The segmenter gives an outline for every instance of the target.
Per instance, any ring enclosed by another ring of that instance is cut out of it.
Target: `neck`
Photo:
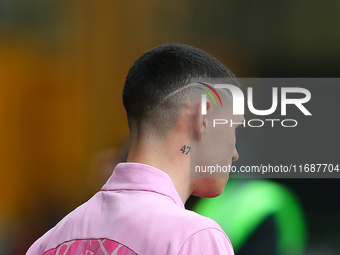
[[[171,132],[164,137],[160,138],[156,137],[146,136],[142,139],[138,140],[131,139],[131,142],[129,154],[127,161],[130,162],[136,162],[146,164],[157,168],[167,173],[171,178],[177,191],[181,198],[184,204],[192,193],[190,174],[190,154],[183,154],[180,149],[185,145],[190,145],[189,141],[187,144],[183,143],[186,139],[171,134]]]

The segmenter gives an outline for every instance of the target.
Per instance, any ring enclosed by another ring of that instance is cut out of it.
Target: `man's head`
[[[194,88],[195,96],[200,95],[192,82],[203,80],[212,80],[221,79],[235,85],[235,76],[228,69],[212,56],[201,50],[190,46],[178,44],[170,44],[157,47],[145,53],[132,65],[126,78],[123,94],[123,103],[127,113],[130,131],[131,143],[137,143],[141,140],[152,140],[158,143],[164,138],[168,150],[152,157],[147,157],[146,153],[148,146],[143,143],[141,157],[147,158],[143,163],[147,163],[151,160],[163,157],[167,154],[174,161],[167,161],[181,167],[185,167],[185,162],[190,162],[190,155],[180,150],[183,145],[190,146],[193,142],[195,153],[204,157],[212,156],[216,159],[216,151],[221,147],[226,153],[221,153],[218,163],[231,162],[232,158],[236,161],[238,157],[235,147],[234,131],[219,128],[220,132],[225,138],[221,139],[212,127],[211,119],[215,116],[221,116],[232,108],[230,102],[226,101],[223,108],[214,107],[211,101],[207,100],[207,116],[202,116],[199,106],[200,101],[196,100],[193,105],[190,99]],[[203,180],[195,182],[190,179],[192,193],[202,196],[217,196],[226,181],[217,181],[209,180],[205,181],[218,187],[216,192],[207,184],[204,192],[197,187],[204,186]],[[167,172],[162,164],[158,162],[153,165]],[[159,145],[156,150],[147,151],[155,154],[162,149]],[[195,132],[194,142],[190,136],[191,131]],[[213,140],[218,143],[223,140],[223,144],[211,144]],[[183,176],[188,177],[188,172],[182,171]],[[194,115],[190,110],[190,106],[195,108]],[[207,123],[211,123],[207,132]],[[222,100],[226,100],[227,96],[223,96]],[[205,154],[203,149],[210,152]],[[210,150],[207,145],[215,149]],[[190,167],[186,166],[188,171]]]
[[[123,103],[127,113],[130,129],[130,133],[143,133],[147,131],[152,135],[163,135],[171,129],[175,125],[184,106],[188,101],[188,90],[179,91],[187,85],[194,79],[203,78],[231,78],[236,77],[228,69],[212,56],[201,50],[190,46],[178,44],[169,44],[156,47],[145,53],[134,63],[130,69],[126,79],[123,91]],[[175,95],[169,96],[178,91]]]

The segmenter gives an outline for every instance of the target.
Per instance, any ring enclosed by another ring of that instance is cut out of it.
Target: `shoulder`
[[[207,228],[198,231],[192,234],[183,244],[178,253],[178,255],[191,254],[199,255],[202,254],[217,254],[230,255],[234,255],[233,247],[229,239],[223,231],[219,229],[215,228]]]
[[[187,210],[179,206],[174,203],[170,203],[167,201],[158,201],[158,203],[153,203],[153,201],[146,205],[148,213],[143,215],[147,218],[146,221],[150,220],[158,222],[164,227],[171,228],[175,232],[182,230],[185,228],[187,232],[193,233],[200,230],[208,228],[214,228],[222,230],[218,223],[210,218],[201,215],[193,211]]]
[[[201,215],[195,212],[188,210],[184,209],[182,210],[178,210],[178,212],[175,211],[170,217],[172,217],[175,219],[180,218],[182,223],[185,223],[187,227],[191,227],[194,232],[209,228],[215,229],[219,230],[223,232],[223,231],[217,222],[210,218]]]
[[[152,231],[151,237],[154,233],[158,236],[167,236],[164,241],[166,242],[170,242],[174,249],[174,254],[227,254],[229,255],[234,254],[233,251],[232,245],[228,237],[216,221],[196,213],[176,206],[171,210],[160,210],[152,216],[153,218],[153,222],[158,222],[162,226],[159,233]]]
[[[198,214],[194,212],[182,209],[177,212],[174,211],[165,216],[168,218],[168,224],[163,225],[169,234],[168,239],[175,247],[176,252],[173,254],[183,255],[196,254],[194,255],[207,254],[214,254],[233,255],[234,253],[232,245],[227,235],[221,228],[217,222],[207,217]]]

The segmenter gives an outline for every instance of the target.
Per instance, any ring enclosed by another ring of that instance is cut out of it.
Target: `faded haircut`
[[[214,78],[236,78],[233,73],[216,59],[204,51],[191,46],[179,44],[168,44],[156,47],[145,53],[132,65],[127,75],[123,91],[123,103],[127,113],[130,133],[138,136],[142,133],[147,132],[152,135],[161,136],[165,134],[175,126],[184,108],[188,103],[189,89],[189,84],[196,80]]]

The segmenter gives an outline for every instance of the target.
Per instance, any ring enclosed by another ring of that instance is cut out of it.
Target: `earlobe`
[[[203,115],[201,113],[201,103],[199,103],[197,108],[195,109],[194,114],[194,123],[193,121],[194,130],[196,131],[198,140],[201,140],[203,135],[202,124],[200,123],[203,123]]]
[[[201,140],[203,136],[204,132],[205,133],[208,126],[208,121],[207,123],[206,117],[207,115],[202,115],[202,113],[201,108],[202,110],[201,102],[200,102],[195,112],[195,116],[193,126],[194,124],[195,131],[197,132],[197,136],[198,140]],[[207,113],[208,115],[211,106],[211,104],[207,99],[207,106],[206,104]]]

